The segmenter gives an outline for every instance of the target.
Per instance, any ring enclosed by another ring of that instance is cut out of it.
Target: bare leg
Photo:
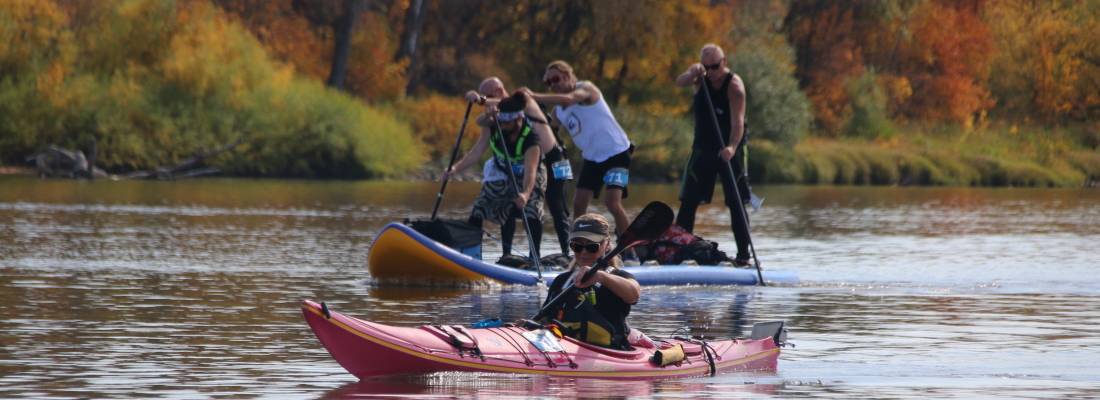
[[[621,188],[608,188],[606,194],[605,203],[615,222],[615,229],[617,233],[622,233],[629,226],[630,221],[622,205],[622,194],[623,192]]]
[[[574,207],[574,211],[573,220],[587,213],[587,208],[594,196],[594,192],[589,189],[584,189],[578,188],[575,192],[573,207]]]
[[[629,225],[630,221],[622,205],[622,196],[623,190],[620,188],[609,188],[606,192],[605,204],[615,220],[615,229],[617,234],[623,233]],[[624,260],[633,259],[638,259],[633,248],[628,248],[623,252]]]

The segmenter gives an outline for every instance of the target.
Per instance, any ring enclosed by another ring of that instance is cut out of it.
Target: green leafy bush
[[[751,135],[750,140],[757,138],[765,139],[790,149],[807,135],[813,118],[809,100],[801,89],[793,74],[793,51],[789,46],[759,39],[749,39],[738,47],[738,51],[728,55],[728,65],[731,70],[741,76],[746,86],[746,117]]]

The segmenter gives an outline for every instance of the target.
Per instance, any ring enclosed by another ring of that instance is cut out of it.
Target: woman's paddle
[[[657,239],[668,230],[674,219],[674,214],[671,208],[666,204],[658,201],[654,201],[647,205],[642,211],[618,238],[616,247],[600,258],[596,263],[582,278],[581,282],[585,282],[597,272],[606,268],[610,260],[625,250],[636,245],[650,242]],[[542,318],[551,307],[573,291],[574,287],[571,278],[560,293],[546,304],[531,320],[537,321]]]
[[[520,208],[520,216],[527,235],[532,260],[536,269],[539,283],[543,281],[541,270],[542,268],[539,261],[539,255],[529,226],[527,223],[525,210]],[[521,192],[515,176],[510,169],[509,162],[506,158],[502,162],[506,169],[505,174],[509,176],[517,195]],[[493,119],[499,134],[501,149],[507,154],[508,146],[503,133],[500,127],[499,121],[495,116]]]
[[[744,205],[741,202],[741,195],[737,183],[738,177],[734,175],[732,167],[729,162],[722,162],[732,179],[732,183],[734,191],[737,197],[738,208],[745,224],[745,231],[747,238],[749,247],[758,273],[759,283],[762,287],[767,285],[763,279],[759,261],[755,251],[749,230],[748,221]],[[702,78],[702,86],[700,90],[704,90],[704,96],[715,128],[715,134],[719,144],[725,143],[721,135],[716,114],[710,96],[708,78],[704,75]]]
[[[452,153],[447,170],[453,167],[468,120],[473,102],[469,103],[454,147]],[[444,179],[441,189],[437,197],[437,200],[433,209],[430,220],[435,220],[449,179],[449,176],[448,179]]]

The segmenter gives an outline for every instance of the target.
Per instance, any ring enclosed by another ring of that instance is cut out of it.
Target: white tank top
[[[599,101],[595,104],[587,106],[576,104],[564,109],[558,105],[555,110],[558,119],[567,130],[576,146],[581,149],[583,159],[596,162],[603,162],[609,158],[625,151],[629,148],[630,144],[626,134],[614,118],[601,93]]]

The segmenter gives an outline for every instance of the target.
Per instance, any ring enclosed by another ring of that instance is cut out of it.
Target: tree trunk
[[[624,55],[622,67],[619,72],[619,75],[614,84],[611,96],[605,96],[605,101],[607,101],[609,105],[614,106],[618,105],[618,102],[624,89],[625,81],[627,77],[629,64],[628,60]]]
[[[400,46],[394,60],[399,61],[405,58],[410,58],[410,66],[416,50],[418,36],[426,19],[426,15],[428,0],[412,0],[406,12],[404,27],[400,41]]]
[[[415,82],[411,77],[414,72],[415,55],[416,51],[418,36],[427,18],[427,8],[429,0],[412,0],[406,14],[404,30],[401,37],[400,47],[395,57],[395,62],[407,58],[409,63],[406,67],[406,77],[410,78],[405,89],[407,93],[412,90]]]
[[[333,26],[335,37],[335,46],[333,60],[329,78],[327,82],[328,86],[343,91],[348,67],[347,65],[350,53],[350,43],[355,22],[361,10],[365,0],[344,0],[344,13],[334,21]]]

